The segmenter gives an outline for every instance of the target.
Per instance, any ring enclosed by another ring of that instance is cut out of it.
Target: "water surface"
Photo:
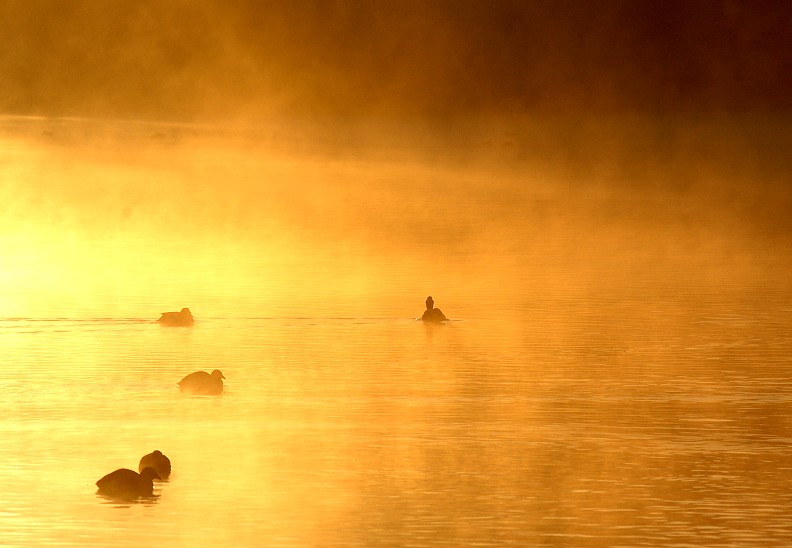
[[[455,168],[450,158],[404,160],[402,151],[381,151],[376,162],[358,157],[290,156],[250,146],[163,142],[133,135],[135,145],[125,157],[112,139],[88,150],[57,142],[8,138],[3,146],[2,215],[3,260],[0,311],[0,438],[0,543],[6,546],[156,545],[161,546],[439,546],[480,545],[563,546],[782,546],[792,541],[790,443],[792,290],[784,275],[789,262],[785,241],[723,197],[706,209],[698,201],[705,190],[652,189],[618,194],[600,181],[583,187],[563,173],[495,154],[478,164]],[[140,457],[158,448],[173,460],[172,479],[156,486],[157,500],[122,505],[96,496],[95,480],[118,467],[135,468]],[[220,368],[228,379],[222,397],[179,394],[176,383],[189,372]],[[155,322],[160,312],[189,306],[197,320],[192,328],[164,328]],[[417,321],[428,293],[452,321],[434,326]]]

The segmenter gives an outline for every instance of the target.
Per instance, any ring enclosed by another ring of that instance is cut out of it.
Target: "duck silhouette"
[[[171,464],[170,459],[158,450],[156,450],[151,453],[144,455],[141,459],[139,465],[139,470],[141,474],[145,468],[153,468],[156,472],[161,480],[166,480],[169,476],[171,472]]]
[[[428,296],[425,302],[426,306],[426,309],[423,313],[421,319],[426,322],[440,322],[448,320],[439,308],[434,308],[434,301],[432,296]]]
[[[435,308],[433,309],[424,311],[421,318],[425,322],[442,322],[447,320],[447,318],[440,309]]]
[[[224,374],[219,370],[213,370],[211,374],[204,371],[198,371],[185,376],[178,384],[182,391],[201,395],[217,395],[223,393],[223,384]]]
[[[190,326],[194,324],[194,319],[189,309],[190,308],[184,308],[178,312],[167,312],[161,313],[161,317],[157,320],[161,325],[170,326]]]
[[[115,499],[128,500],[134,500],[140,498],[148,498],[153,497],[153,479],[161,479],[154,468],[146,467],[139,473],[129,469],[124,468],[116,470],[106,475],[96,482],[98,489],[98,494]]]

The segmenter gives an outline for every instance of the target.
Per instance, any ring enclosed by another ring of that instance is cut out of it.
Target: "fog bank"
[[[313,124],[355,120],[377,125],[380,121],[414,119],[440,124],[471,117],[520,113],[591,114],[630,111],[768,111],[792,107],[792,10],[786,2],[764,2],[761,8],[742,0],[646,2],[608,0],[604,2],[436,1],[367,2],[360,0],[334,1],[119,1],[8,0],[0,6],[0,32],[5,40],[0,59],[0,113],[221,121],[232,119],[307,121]]]

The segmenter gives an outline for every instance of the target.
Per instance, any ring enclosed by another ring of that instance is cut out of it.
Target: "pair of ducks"
[[[98,494],[112,499],[130,501],[140,498],[153,498],[153,480],[165,481],[171,474],[171,461],[161,451],[156,450],[151,453],[143,456],[139,463],[138,472],[125,468],[118,469],[106,475],[97,481]]]
[[[225,378],[220,370],[214,370],[211,374],[201,371],[196,372],[186,376],[178,383],[183,391],[195,394],[208,395],[216,395],[222,393],[223,389],[223,380]],[[194,324],[194,319],[189,308],[184,308],[178,312],[167,312],[161,313],[161,317],[157,321],[163,325],[168,326],[190,326]]]
[[[214,370],[211,374],[201,371],[189,374],[178,383],[182,391],[194,394],[205,395],[217,395],[223,392],[223,379],[226,379],[220,370]],[[194,324],[194,319],[189,308],[184,308],[178,312],[167,312],[161,313],[161,317],[157,321],[163,325],[168,326],[190,326]]]
[[[184,308],[179,312],[164,312],[158,320],[162,325],[173,326],[190,326],[194,324],[194,318],[188,308]],[[430,295],[426,300],[426,309],[422,315],[421,319],[426,322],[440,322],[448,320],[440,309],[434,307],[434,301]]]

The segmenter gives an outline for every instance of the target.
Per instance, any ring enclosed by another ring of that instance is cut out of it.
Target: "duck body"
[[[161,325],[170,326],[192,326],[194,323],[194,318],[188,308],[184,308],[178,312],[167,312],[161,313],[161,317],[157,320]]]
[[[443,314],[441,310],[437,308],[433,308],[425,310],[421,318],[425,322],[439,322],[446,321],[447,317]]]
[[[171,472],[171,464],[170,459],[158,450],[153,451],[153,452],[143,456],[140,461],[139,468],[141,474],[145,468],[153,468],[161,480],[164,480],[168,478]]]
[[[106,475],[96,482],[99,494],[112,498],[126,500],[134,500],[138,498],[142,498],[153,497],[153,479],[160,479],[155,469],[150,467],[146,467],[139,473],[129,469],[122,468],[110,473]]]
[[[203,395],[220,395],[223,391],[223,382],[224,376],[220,370],[214,370],[211,374],[204,371],[198,371],[185,376],[178,384],[182,391],[194,394]]]

